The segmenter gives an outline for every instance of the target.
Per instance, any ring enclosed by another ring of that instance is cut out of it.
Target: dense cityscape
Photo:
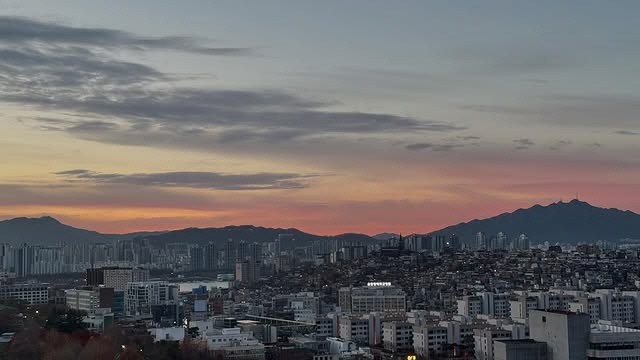
[[[0,360],[640,360],[640,0],[562,0],[310,0],[0,0]]]
[[[361,242],[336,238],[305,242],[286,232],[257,243],[234,238],[223,242],[158,244],[142,239],[120,240],[110,243],[81,243],[50,246],[0,244],[1,347],[4,358],[37,359],[78,350],[104,353],[103,358],[154,359],[163,354],[169,358],[236,359],[470,359],[487,360],[526,359],[640,359],[640,243],[621,246],[609,241],[571,245],[531,244],[526,234],[487,234],[479,231],[473,239],[461,239],[456,235],[380,235],[376,241]],[[39,328],[69,339],[35,344],[29,337]]]

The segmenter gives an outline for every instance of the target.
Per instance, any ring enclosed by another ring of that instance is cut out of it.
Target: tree
[[[164,340],[153,344],[150,350],[145,350],[145,358],[149,359],[158,360],[168,360],[181,359],[180,348],[179,344],[176,342],[169,342]]]
[[[89,340],[79,353],[78,356],[78,360],[110,360],[116,358],[116,352],[110,339],[103,336],[99,337],[95,337]]]
[[[69,334],[86,328],[86,326],[83,322],[83,320],[85,313],[83,312],[71,309],[59,309],[55,308],[50,312],[47,318],[45,326],[46,329],[52,329]]]
[[[137,347],[133,346],[129,345],[131,346],[126,346],[124,350],[118,355],[120,356],[115,355],[114,359],[125,360],[144,360],[143,354],[141,353]]]
[[[29,327],[15,336],[8,349],[7,356],[7,360],[42,360],[45,352],[40,339],[40,329],[36,327]]]
[[[17,309],[8,307],[0,309],[0,333],[11,332],[18,332],[21,327],[21,320],[18,314]]]
[[[198,327],[188,328],[188,335],[193,339],[197,338],[200,334],[199,328]]]

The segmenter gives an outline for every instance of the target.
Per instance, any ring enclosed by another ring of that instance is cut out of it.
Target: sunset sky
[[[459,222],[530,206],[578,197],[595,205],[640,211],[640,2],[635,0],[441,1],[336,0],[164,1],[0,0],[0,218],[50,215],[66,223],[103,232],[121,232],[248,224],[275,227],[294,227],[317,234],[399,232],[426,232]]]

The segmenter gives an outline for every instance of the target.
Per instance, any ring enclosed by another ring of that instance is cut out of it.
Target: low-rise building
[[[543,342],[539,342],[529,339],[521,339],[517,340],[498,340],[494,342],[494,360],[547,360],[547,344]]]
[[[265,349],[264,345],[254,338],[250,332],[244,332],[239,328],[215,328],[205,333],[204,337],[207,343],[207,347],[210,352],[221,355],[225,359],[257,360],[261,360],[265,358]]]
[[[175,341],[180,342],[184,340],[186,333],[186,329],[182,325],[178,327],[158,328],[152,328],[148,329],[150,335],[154,338],[154,342],[167,341]]]

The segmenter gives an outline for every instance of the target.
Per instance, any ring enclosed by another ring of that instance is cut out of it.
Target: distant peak
[[[584,201],[582,201],[576,198],[573,199],[567,202],[561,200],[551,205],[562,205],[581,206],[593,206],[588,203]]]
[[[6,220],[6,221],[13,222],[45,222],[49,223],[60,224],[60,222],[56,219],[50,216],[44,216],[40,217],[18,217],[11,219]]]
[[[43,216],[39,218],[40,220],[52,222],[58,223],[60,222],[56,219],[50,216]]]

